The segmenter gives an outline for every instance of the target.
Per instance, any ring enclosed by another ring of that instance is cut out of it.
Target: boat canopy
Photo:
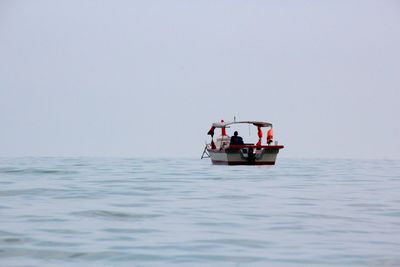
[[[217,122],[212,124],[213,127],[218,128],[226,128],[230,125],[237,124],[252,124],[258,127],[272,127],[272,123],[261,121],[235,121],[233,122]]]

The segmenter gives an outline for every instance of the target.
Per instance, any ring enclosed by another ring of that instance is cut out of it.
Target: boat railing
[[[228,149],[236,149],[251,148],[258,149],[256,148],[273,149],[280,149],[285,147],[282,145],[260,145],[248,144],[238,145],[234,144],[236,145],[229,145]]]

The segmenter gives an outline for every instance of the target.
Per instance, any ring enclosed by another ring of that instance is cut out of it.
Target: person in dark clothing
[[[233,135],[230,140],[230,145],[240,145],[244,144],[243,141],[242,137],[238,136],[238,132],[236,130],[234,133],[234,137]]]

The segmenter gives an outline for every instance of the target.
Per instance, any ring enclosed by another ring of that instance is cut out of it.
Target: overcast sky
[[[279,156],[313,158],[355,158],[400,159],[400,1],[383,0],[309,1],[231,1],[93,1],[70,0],[4,1],[0,2],[0,156],[200,156],[212,122],[222,119],[257,120],[271,121],[274,125],[276,139],[286,147]],[[256,130],[252,128],[251,137],[247,130],[239,132],[247,140],[256,138]]]

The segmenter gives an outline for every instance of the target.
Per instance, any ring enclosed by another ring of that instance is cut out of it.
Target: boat
[[[284,146],[273,140],[273,127],[272,123],[261,121],[240,121],[226,122],[222,120],[219,122],[213,123],[211,129],[207,132],[211,137],[211,142],[206,144],[201,158],[211,158],[212,164],[219,165],[275,165],[276,159],[280,149],[284,149]],[[227,129],[237,124],[248,124],[257,127],[258,135],[258,140],[257,144],[251,143],[230,144],[231,139],[227,133]],[[262,144],[263,128],[268,128],[266,144]],[[214,143],[214,133],[215,129],[221,129],[221,134]]]

